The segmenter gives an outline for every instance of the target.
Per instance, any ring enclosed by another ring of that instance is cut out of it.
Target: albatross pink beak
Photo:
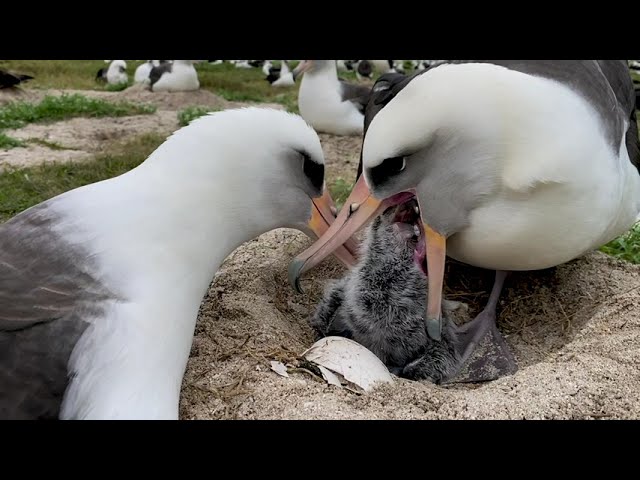
[[[352,241],[351,238],[356,232],[388,207],[402,203],[412,197],[411,193],[401,193],[383,201],[374,198],[371,193],[362,175],[352,191],[344,206],[335,220],[331,225],[314,244],[295,258],[289,266],[289,281],[299,293],[303,293],[300,284],[300,277],[346,243]]]
[[[381,201],[373,197],[365,181],[365,177],[361,176],[334,222],[324,220],[327,214],[323,207],[318,207],[314,201],[319,215],[323,215],[322,226],[314,230],[319,237],[317,241],[293,260],[289,267],[289,281],[296,290],[301,293],[300,279],[303,274],[311,269],[335,251],[336,256],[345,255],[343,249],[350,253],[344,244],[353,240],[350,238],[360,229],[389,207],[403,203],[415,196],[414,192],[402,192]],[[423,240],[418,245],[420,259],[426,257],[428,277],[427,307],[426,324],[429,335],[436,340],[440,340],[442,332],[442,320],[441,309],[446,257],[446,237],[429,226],[422,217]],[[329,204],[328,211],[333,203],[328,195],[323,204]],[[421,217],[424,209],[420,208]]]
[[[314,233],[317,238],[321,238],[328,230],[330,225],[335,221],[335,212],[337,212],[335,205],[329,191],[325,187],[323,195],[312,199],[312,210],[311,217],[306,226]],[[339,246],[333,253],[344,264],[349,268],[354,266],[356,262],[357,252],[357,243],[352,239],[348,239],[344,244]]]
[[[307,71],[311,68],[312,64],[312,60],[302,60],[296,67],[292,72],[292,75],[296,78],[300,75]]]

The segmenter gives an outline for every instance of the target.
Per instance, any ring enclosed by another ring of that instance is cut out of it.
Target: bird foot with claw
[[[461,347],[463,351],[461,364],[456,374],[449,378],[445,383],[449,384],[456,383],[475,383],[492,381],[505,376],[514,374],[518,369],[517,363],[514,356],[504,338],[497,328],[494,316],[483,311],[478,317],[468,324],[459,327],[458,335]]]

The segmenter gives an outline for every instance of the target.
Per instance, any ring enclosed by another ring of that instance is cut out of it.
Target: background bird
[[[152,68],[149,74],[149,87],[151,91],[157,92],[166,91],[170,92],[177,91],[189,91],[198,90],[200,86],[197,72],[193,65],[194,61],[190,60],[175,60],[172,62],[159,65]]]
[[[0,68],[0,89],[7,89],[18,88],[21,83],[34,79],[34,77],[29,75],[24,74],[14,73]]]
[[[335,60],[303,60],[294,70],[293,75],[302,75],[298,96],[298,105],[301,116],[318,131],[340,135],[357,135],[362,133],[364,124],[364,110],[369,98],[370,90],[368,86],[352,84],[339,79]]]

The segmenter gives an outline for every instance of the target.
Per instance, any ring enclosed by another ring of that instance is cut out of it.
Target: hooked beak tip
[[[431,318],[427,320],[427,333],[433,340],[440,341],[442,337],[442,318]]]
[[[304,292],[301,286],[300,279],[301,274],[303,269],[306,262],[302,260],[298,259],[294,259],[290,264],[288,270],[288,278],[289,282],[298,294],[303,294]]]

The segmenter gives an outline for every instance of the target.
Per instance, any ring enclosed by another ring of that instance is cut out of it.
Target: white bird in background
[[[295,85],[296,76],[289,68],[287,60],[281,60],[281,64],[280,68],[271,67],[268,74],[267,79],[271,84],[272,87],[287,87]]]
[[[247,69],[254,68],[250,65],[248,60],[236,60],[235,63],[235,67],[238,68]]]
[[[317,131],[339,135],[362,135],[364,124],[364,109],[368,101],[371,89],[362,85],[356,85],[340,80],[337,75],[336,60],[303,60],[294,70],[294,76],[303,74],[298,95],[298,105],[301,116]]]
[[[127,66],[125,60],[114,60],[106,67],[99,69],[96,75],[96,80],[108,83],[114,85],[125,83],[128,83],[128,76],[126,70]]]
[[[106,71],[106,77],[107,83],[112,85],[116,85],[124,83],[128,83],[127,65],[124,60],[113,60],[109,65]]]
[[[143,63],[136,68],[134,75],[134,82],[138,84],[140,83],[144,83],[148,82],[150,72],[154,65],[152,60],[148,60],[144,63]]]
[[[297,228],[318,238],[333,222],[332,202],[324,181],[324,156],[318,136],[299,116],[278,110],[252,107],[213,113],[202,117],[174,133],[139,166],[123,175],[69,191],[31,208],[0,225],[0,371],[0,419],[177,419],[181,386],[192,343],[199,307],[214,275],[227,256],[241,244],[277,227]],[[346,249],[337,255],[348,265],[354,265],[353,255]]]
[[[393,60],[369,60],[372,65],[374,70],[381,74],[395,72],[394,67]]]
[[[134,82],[144,84],[149,83],[149,75],[153,67],[169,62],[168,60],[147,60],[146,62],[138,66],[134,74]]]
[[[353,61],[347,60],[336,60],[337,70],[341,72],[345,72],[353,70],[351,63],[349,63]]]
[[[199,89],[200,85],[197,72],[193,65],[194,60],[175,60],[171,63],[166,63],[153,67],[149,75],[150,90],[157,92],[191,91]]]

